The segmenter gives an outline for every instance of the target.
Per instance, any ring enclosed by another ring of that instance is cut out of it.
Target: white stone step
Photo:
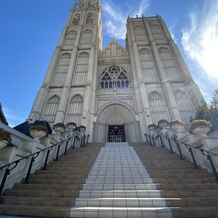
[[[102,190],[113,190],[111,189],[115,190],[117,189],[121,190],[119,189],[126,190],[155,190],[156,188],[156,184],[151,183],[149,184],[112,184],[104,183],[102,187]],[[83,190],[90,190],[96,187],[95,185],[93,188],[93,184],[84,184],[83,186]]]
[[[81,191],[80,192],[80,197],[83,198],[98,198],[103,197],[101,198],[110,197],[131,197],[136,198],[134,197],[145,198],[150,198],[161,197],[161,192],[158,190],[147,190],[149,191],[143,190],[108,190],[104,191],[98,190],[93,191],[95,190],[89,191],[83,190]]]
[[[76,207],[72,210],[71,211],[70,216],[73,217],[78,217],[101,218],[124,218],[128,217],[133,218],[145,218],[143,217],[150,218],[173,218],[171,211],[171,208],[161,207],[139,207],[141,208],[135,207]]]
[[[75,203],[75,206],[78,207],[122,207],[166,207],[166,202],[164,198],[123,198],[114,197],[110,198],[78,198]]]
[[[71,208],[71,217],[96,217],[103,218],[110,217],[117,218],[128,217],[132,218],[136,217],[138,218],[142,217],[157,218],[172,218],[171,209],[166,207],[166,199],[161,198],[161,191],[157,189],[156,185],[153,181],[148,172],[144,167],[133,148],[128,145],[128,143],[107,143],[104,148],[102,148],[87,178],[82,190],[80,191],[79,198],[76,199],[75,207]]]

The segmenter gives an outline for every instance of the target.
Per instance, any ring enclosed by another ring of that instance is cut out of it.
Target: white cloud
[[[214,79],[218,81],[218,61],[217,57],[218,45],[218,1],[214,0],[209,1],[205,1],[203,9],[199,11],[193,12],[190,15],[190,19],[191,23],[189,27],[184,28],[182,31],[183,36],[182,37],[182,44],[186,53],[190,56],[189,57],[200,65],[208,76],[209,78]]]
[[[137,3],[131,7],[127,7],[126,10],[120,10],[122,9],[117,6],[119,5],[114,6],[109,1],[103,4],[103,10],[104,14],[103,18],[104,25],[103,23],[105,34],[116,39],[123,39],[123,41],[126,37],[126,21],[128,16],[130,16],[135,17],[136,15],[141,16],[146,10],[149,6],[149,1],[147,0],[141,0]]]

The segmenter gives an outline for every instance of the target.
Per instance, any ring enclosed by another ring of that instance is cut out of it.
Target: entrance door
[[[125,142],[125,130],[124,125],[109,125],[109,129],[108,140],[110,142]]]

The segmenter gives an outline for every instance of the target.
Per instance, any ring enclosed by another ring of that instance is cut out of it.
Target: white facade
[[[186,65],[164,22],[160,16],[150,17],[127,18],[127,31],[126,48],[121,47],[114,39],[103,51],[102,49],[101,5],[99,0],[86,0],[75,4],[70,14],[69,18],[58,45],[53,56],[47,73],[42,86],[38,93],[30,115],[30,120],[46,120],[52,125],[58,122],[66,123],[75,122],[78,126],[85,125],[91,141],[96,142],[106,142],[108,138],[109,125],[124,125],[125,139],[130,142],[144,141],[144,134],[147,130],[147,126],[152,123],[157,124],[158,120],[165,119],[169,120],[180,119],[189,124],[190,116],[193,116],[200,103],[202,96],[197,86],[194,82]]]

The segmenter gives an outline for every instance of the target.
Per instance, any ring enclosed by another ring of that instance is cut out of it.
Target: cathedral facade
[[[114,39],[102,50],[102,33],[101,4],[100,0],[83,0],[75,2],[69,17],[51,61],[42,86],[37,95],[29,117],[30,120],[46,120],[52,125],[60,122],[66,124],[74,121],[78,126],[83,125],[87,128],[86,132],[90,135],[90,142],[104,142],[112,140],[115,135],[119,141],[139,142],[145,140],[144,135],[149,124],[157,124],[159,120],[164,119],[170,121],[178,118],[188,124],[191,116],[193,116],[200,103],[202,96],[198,87],[193,80],[177,46],[172,38],[164,21],[160,16],[127,18],[126,48],[122,47]]]

